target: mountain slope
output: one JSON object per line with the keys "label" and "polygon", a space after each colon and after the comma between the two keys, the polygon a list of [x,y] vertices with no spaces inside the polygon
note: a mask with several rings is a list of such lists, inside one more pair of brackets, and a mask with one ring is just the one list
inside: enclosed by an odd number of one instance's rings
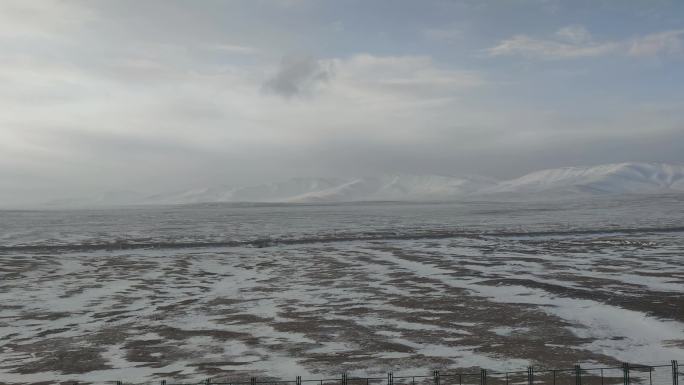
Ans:
{"label": "mountain slope", "polygon": [[347,201],[377,201],[384,200],[425,201],[446,200],[458,198],[470,194],[483,188],[495,185],[495,181],[491,179],[482,177],[470,177],[462,178],[434,175],[403,175],[370,177],[355,179],[343,184],[324,190],[316,191],[293,197],[287,201],[298,202],[324,202]]}
{"label": "mountain slope", "polygon": [[181,204],[223,202],[337,202],[370,201],[443,201],[463,199],[498,198],[561,198],[578,195],[615,194],[648,194],[684,192],[684,165],[630,162],[583,167],[568,167],[536,171],[515,179],[498,182],[490,178],[478,177],[459,177],[432,175],[414,175],[404,174],[346,179],[338,178],[295,178],[282,182],[270,183],[247,187],[218,186],[145,196],[127,191],[107,193],[94,198],[53,201],[50,206],[72,207],[77,206],[108,206],[134,204]]}
{"label": "mountain slope", "polygon": [[608,194],[633,193],[637,194],[662,193],[684,191],[684,165],[679,165],[660,163],[644,163],[630,162],[584,167],[569,167],[537,171],[512,180],[504,181],[493,187],[482,190],[483,194],[512,193],[543,193]]}
{"label": "mountain slope", "polygon": [[208,187],[150,196],[141,202],[147,204],[183,204],[217,202],[279,202],[286,201],[291,197],[329,188],[342,184],[344,180],[336,178],[295,178],[282,182],[270,183],[253,186],[232,188],[225,186]]}
{"label": "mountain slope", "polygon": [[149,197],[142,202],[148,204],[179,204],[213,202],[338,202],[392,200],[422,201],[429,200],[447,200],[461,197],[485,187],[493,186],[496,182],[488,178],[478,177],[459,178],[447,176],[425,175],[392,175],[387,176],[350,179],[328,178],[295,178],[282,182],[237,188],[218,187],[197,189],[166,194],[160,194]]}

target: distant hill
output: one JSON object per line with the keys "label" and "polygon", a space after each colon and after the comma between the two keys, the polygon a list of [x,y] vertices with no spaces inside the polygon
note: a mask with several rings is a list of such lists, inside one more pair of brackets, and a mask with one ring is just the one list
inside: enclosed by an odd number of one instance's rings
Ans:
{"label": "distant hill", "polygon": [[432,175],[392,175],[388,176],[359,178],[327,189],[312,191],[286,199],[292,202],[317,202],[360,201],[432,201],[453,199],[474,193],[479,190],[496,184],[495,180],[482,177],[456,177]]}
{"label": "distant hill", "polygon": [[463,199],[522,197],[530,198],[541,197],[562,197],[578,195],[617,194],[651,194],[684,192],[684,165],[630,162],[582,167],[567,167],[537,171],[514,179],[499,181],[489,178],[477,176],[460,177],[435,175],[417,175],[403,174],[355,178],[295,178],[284,181],[244,187],[213,186],[146,196],[128,191],[109,192],[89,199],[71,199],[50,202],[50,206],[110,206],[144,204],[148,205],[163,204],[184,204],[218,202],[338,202],[371,201],[443,201]]}
{"label": "distant hill", "polygon": [[494,186],[481,190],[482,194],[522,193],[568,194],[642,194],[684,192],[684,165],[677,165],[661,163],[641,163],[631,162],[582,167],[567,167],[537,171],[515,179],[503,181]]}
{"label": "distant hill", "polygon": [[176,192],[159,194],[148,197],[138,203],[149,204],[181,204],[211,202],[284,202],[294,197],[311,192],[329,189],[347,183],[345,179],[331,178],[294,178],[283,182],[271,183],[253,186],[232,188],[223,186],[200,188]]}
{"label": "distant hill", "polygon": [[480,189],[496,184],[495,180],[479,177],[460,178],[447,176],[427,175],[391,175],[387,176],[348,179],[330,178],[296,178],[277,183],[271,183],[248,187],[232,188],[205,188],[167,194],[160,194],[146,198],[143,203],[158,204],[212,202],[338,202],[392,200],[445,200],[454,199],[474,192]]}

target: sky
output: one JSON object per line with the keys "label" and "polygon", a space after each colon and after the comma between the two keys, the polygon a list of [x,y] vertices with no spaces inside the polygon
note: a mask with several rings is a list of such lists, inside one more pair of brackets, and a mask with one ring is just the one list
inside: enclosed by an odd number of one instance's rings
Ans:
{"label": "sky", "polygon": [[365,176],[395,173],[487,176],[506,179],[544,168],[630,161],[684,162],[684,0],[573,0],[202,0],[1,0],[0,5],[0,205],[23,204],[114,190],[129,190],[150,193],[213,185],[241,186],[302,176]]}

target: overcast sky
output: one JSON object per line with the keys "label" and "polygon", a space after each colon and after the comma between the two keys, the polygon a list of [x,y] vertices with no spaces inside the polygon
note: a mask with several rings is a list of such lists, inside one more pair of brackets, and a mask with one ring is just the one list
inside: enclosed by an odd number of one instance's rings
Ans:
{"label": "overcast sky", "polygon": [[343,176],[397,173],[480,174],[504,179],[542,168],[628,161],[684,162],[684,1],[518,0],[343,0],[109,1],[1,0],[0,5],[0,201],[4,205],[119,189],[154,192],[217,184],[242,185],[302,176]]}

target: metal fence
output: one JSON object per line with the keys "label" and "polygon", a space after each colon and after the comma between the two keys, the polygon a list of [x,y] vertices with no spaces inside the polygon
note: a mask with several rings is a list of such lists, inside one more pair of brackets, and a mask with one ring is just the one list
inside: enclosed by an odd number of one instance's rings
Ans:
{"label": "metal fence", "polygon": [[[208,378],[199,382],[174,383],[163,380],[153,384],[168,385],[355,385],[679,385],[680,379],[684,385],[684,368],[680,369],[677,361],[673,360],[669,364],[653,365],[626,363],[616,367],[583,367],[577,364],[573,368],[559,369],[542,369],[529,367],[525,370],[504,372],[484,369],[470,372],[434,371],[432,375],[414,376],[399,376],[391,372],[383,377],[355,377],[344,374],[337,378],[309,379],[304,380],[299,376],[292,380],[288,380],[252,377],[249,381],[231,381],[224,378]],[[128,384],[121,381],[111,381],[112,385],[123,385]]]}

